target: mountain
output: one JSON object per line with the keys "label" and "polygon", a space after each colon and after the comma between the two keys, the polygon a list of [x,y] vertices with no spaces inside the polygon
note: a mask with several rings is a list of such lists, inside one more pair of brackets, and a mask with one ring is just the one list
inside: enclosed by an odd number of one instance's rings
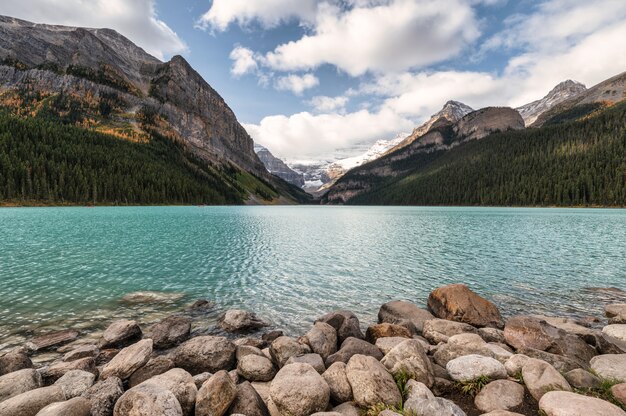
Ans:
{"label": "mountain", "polygon": [[576,96],[586,91],[586,87],[582,84],[578,82],[569,80],[560,83],[555,87],[543,98],[517,108],[517,110],[521,115],[525,122],[526,126],[532,125],[540,115],[551,109],[555,106]]}
{"label": "mountain", "polygon": [[271,173],[296,186],[303,187],[305,183],[304,176],[303,174],[295,171],[288,166],[280,159],[275,157],[269,150],[264,147],[259,145],[255,145],[255,151],[267,170]]}
{"label": "mountain", "polygon": [[[194,180],[202,182],[202,176],[211,177],[211,182],[240,196],[227,203],[254,203],[304,201],[308,198],[302,191],[270,174],[254,151],[253,141],[237,120],[235,115],[219,94],[179,55],[166,62],[162,62],[148,54],[125,37],[110,29],[95,29],[38,24],[0,15],[0,105],[14,117],[53,121],[135,143],[142,143],[148,148],[156,138],[172,141],[182,158],[177,162],[204,173]],[[136,203],[142,198],[130,196],[121,200],[95,201],[105,203]],[[197,202],[192,195],[186,195],[185,203]],[[93,177],[97,185],[98,177],[92,172],[84,172]],[[29,177],[29,181],[50,179]],[[21,199],[33,198],[25,192]]]}

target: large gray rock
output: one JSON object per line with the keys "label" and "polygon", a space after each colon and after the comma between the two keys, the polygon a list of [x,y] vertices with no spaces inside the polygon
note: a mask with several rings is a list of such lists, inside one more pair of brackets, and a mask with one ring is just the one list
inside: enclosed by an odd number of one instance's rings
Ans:
{"label": "large gray rock", "polygon": [[0,403],[0,416],[34,416],[42,409],[50,404],[67,400],[60,386],[50,386],[35,389],[12,397]]}
{"label": "large gray rock", "polygon": [[37,416],[90,416],[90,401],[81,397],[76,397],[66,401],[53,403],[47,406],[37,413]]}
{"label": "large gray rock", "polygon": [[67,373],[57,380],[54,384],[61,387],[67,400],[80,396],[86,392],[89,388],[93,386],[95,379],[95,375],[86,371],[78,370],[72,370]]}
{"label": "large gray rock", "polygon": [[155,384],[141,384],[125,392],[119,399],[115,405],[114,410],[114,416],[183,416],[183,412],[181,406],[173,393],[164,387],[159,386]]}
{"label": "large gray rock", "polygon": [[547,416],[626,416],[626,412],[618,407],[606,401],[599,399],[574,393],[561,391],[552,391],[545,393],[539,402],[539,409],[544,412]]}
{"label": "large gray rock", "polygon": [[593,358],[590,363],[592,370],[601,378],[609,380],[615,380],[621,382],[626,382],[626,354],[608,354],[606,355],[600,355]]}
{"label": "large gray rock", "polygon": [[428,320],[434,319],[434,317],[429,311],[420,308],[411,302],[398,300],[396,301],[392,301],[382,305],[378,313],[378,323],[385,323],[396,324],[404,326],[414,334],[421,333],[423,328],[424,322]]}
{"label": "large gray rock", "polygon": [[191,319],[187,317],[178,315],[172,315],[162,320],[158,323],[152,326],[150,330],[150,335],[154,342],[154,349],[165,349],[174,347],[185,341],[189,336],[191,328]]}
{"label": "large gray rock", "polygon": [[316,322],[324,322],[332,326],[337,331],[338,341],[339,344],[343,343],[347,338],[353,337],[360,339],[365,338],[360,328],[360,324],[358,318],[351,311],[334,311],[318,319]]}
{"label": "large gray rock", "polygon": [[418,340],[408,339],[395,347],[385,355],[381,362],[392,374],[401,373],[407,374],[410,378],[427,386],[432,387],[434,380],[434,371],[431,363],[421,343]]}
{"label": "large gray rock", "polygon": [[318,354],[305,354],[300,356],[294,356],[290,357],[286,364],[299,363],[305,363],[311,365],[320,375],[324,372],[326,368],[323,361],[322,357]]}
{"label": "large gray rock", "polygon": [[141,339],[142,335],[142,331],[136,321],[130,320],[119,320],[114,322],[103,332],[102,337],[99,343],[100,348],[104,349],[109,348],[122,348],[130,345]]}
{"label": "large gray rock", "polygon": [[326,360],[326,368],[336,362],[342,362],[347,363],[351,357],[357,354],[371,356],[380,361],[383,357],[382,352],[375,346],[363,340],[352,337],[348,337],[341,345],[341,348],[334,354],[330,355]]}
{"label": "large gray rock", "polygon": [[269,416],[268,408],[260,396],[250,383],[247,381],[237,385],[237,391],[235,399],[228,410],[228,414],[234,415],[239,414],[247,416]]}
{"label": "large gray rock", "polygon": [[272,362],[267,357],[254,354],[249,354],[240,358],[237,366],[237,370],[240,375],[247,380],[252,381],[259,381],[263,382],[272,380],[276,374],[276,370]]}
{"label": "large gray rock", "polygon": [[434,344],[437,344],[443,342],[448,342],[448,339],[452,336],[464,333],[477,333],[477,329],[471,325],[464,323],[457,322],[441,319],[433,319],[425,322],[424,323],[422,334],[427,340]]}
{"label": "large gray rock", "polygon": [[139,385],[153,385],[166,388],[173,393],[180,405],[184,416],[192,416],[194,407],[196,402],[196,396],[198,391],[193,378],[189,373],[184,370],[179,368],[175,368],[166,372],[166,373],[153,377]]}
{"label": "large gray rock", "polygon": [[286,336],[280,336],[271,343],[269,351],[273,361],[279,368],[285,365],[288,360],[293,356],[300,356],[311,352],[309,346],[294,339]]}
{"label": "large gray rock", "polygon": [[539,401],[546,392],[554,390],[571,391],[571,387],[567,381],[556,369],[546,362],[540,360],[532,359],[522,369],[522,375],[524,383],[532,396],[538,401]]}
{"label": "large gray rock", "polygon": [[113,416],[114,407],[117,400],[121,397],[124,392],[122,381],[116,377],[109,377],[108,379],[98,382],[88,389],[82,396],[90,401],[91,407],[91,416]]}
{"label": "large gray rock", "polygon": [[618,347],[624,352],[626,352],[626,324],[614,324],[605,326],[602,330],[602,333],[605,339]]}
{"label": "large gray rock", "polygon": [[329,367],[322,375],[322,376],[327,383],[330,389],[331,401],[337,404],[352,401],[353,398],[352,389],[347,377],[346,370],[346,364],[342,362],[336,362]]}
{"label": "large gray rock", "polygon": [[354,355],[349,361],[346,367],[346,374],[352,389],[354,400],[359,406],[367,407],[382,403],[389,405],[397,405],[401,403],[402,398],[394,379],[384,366],[375,357],[360,355]]}
{"label": "large gray rock", "polygon": [[472,291],[465,284],[453,284],[438,288],[431,292],[428,299],[428,306],[435,316],[439,318],[465,323],[479,327],[503,327],[503,320],[498,309],[495,304]]}
{"label": "large gray rock", "polygon": [[103,368],[100,375],[101,380],[109,377],[114,376],[124,380],[128,379],[134,372],[143,366],[148,362],[152,352],[153,342],[151,339],[145,339],[123,349],[107,364]]}
{"label": "large gray rock", "polygon": [[205,372],[209,372],[214,373],[220,370],[229,370],[233,368],[235,363],[235,354],[236,348],[234,344],[223,337],[209,336],[199,336],[191,339],[180,345],[173,354],[176,366],[184,369],[194,375]]}
{"label": "large gray rock", "polygon": [[165,356],[158,356],[149,359],[149,361],[143,366],[137,370],[130,376],[129,383],[130,387],[133,387],[153,377],[164,373],[174,368],[175,366],[174,362],[169,358]]}
{"label": "large gray rock", "polygon": [[466,355],[447,362],[446,369],[452,379],[459,382],[466,382],[474,380],[480,377],[486,377],[493,380],[507,378],[507,372],[503,364],[493,358],[476,355]]}
{"label": "large gray rock", "polygon": [[258,329],[269,325],[261,320],[253,313],[238,309],[232,309],[227,311],[224,315],[220,317],[218,324],[222,329],[228,332],[243,332]]}
{"label": "large gray rock", "polygon": [[508,410],[519,406],[523,403],[525,390],[523,386],[515,382],[507,380],[496,380],[486,385],[476,396],[474,402],[477,408],[481,411],[486,413],[496,410]]}
{"label": "large gray rock", "polygon": [[237,389],[236,385],[229,376],[226,371],[222,370],[215,374],[205,382],[199,390],[196,399],[195,416],[220,416],[224,415],[234,401],[237,394]]}
{"label": "large gray rock", "polygon": [[16,349],[0,356],[0,376],[19,370],[33,368],[33,364],[27,353],[22,349]]}
{"label": "large gray rock", "polygon": [[0,377],[0,402],[1,402],[10,398],[42,386],[42,377],[35,369],[23,369],[1,376]]}
{"label": "large gray rock", "polygon": [[322,322],[317,322],[307,333],[304,337],[307,343],[313,352],[320,355],[325,360],[337,351],[338,340],[337,337],[337,331],[329,324]]}
{"label": "large gray rock", "polygon": [[414,407],[421,401],[434,399],[435,397],[431,390],[424,384],[411,379],[406,383],[406,390],[407,392],[406,399],[403,406],[407,409]]}
{"label": "large gray rock", "polygon": [[270,396],[272,401],[281,413],[296,416],[307,416],[317,412],[323,411],[327,408],[330,398],[330,389],[326,382],[313,367],[308,364],[300,363],[286,364],[277,374],[270,386]]}

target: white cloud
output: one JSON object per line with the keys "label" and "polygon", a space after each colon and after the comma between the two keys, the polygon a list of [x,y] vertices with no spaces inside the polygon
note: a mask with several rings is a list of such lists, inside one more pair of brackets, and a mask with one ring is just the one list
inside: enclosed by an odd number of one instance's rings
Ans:
{"label": "white cloud", "polygon": [[0,2],[0,14],[6,15],[40,23],[101,28],[110,28],[116,30],[156,57],[162,60],[169,56],[187,51],[187,46],[173,30],[164,22],[157,17],[154,0],[92,0],[88,1],[80,0],[20,0],[18,1],[6,1]]}
{"label": "white cloud", "polygon": [[345,107],[349,100],[349,98],[345,96],[330,97],[328,96],[316,96],[307,102],[317,113],[325,113],[334,112],[345,113]]}
{"label": "white cloud", "polygon": [[237,77],[241,76],[245,74],[254,72],[258,69],[258,65],[255,59],[253,51],[245,47],[237,46],[231,52],[229,58],[234,61],[231,70],[232,74]]}
{"label": "white cloud", "polygon": [[290,91],[295,94],[300,95],[306,90],[313,88],[319,85],[319,79],[312,74],[305,74],[301,76],[292,74],[286,76],[280,77],[275,81],[275,88],[280,91]]}

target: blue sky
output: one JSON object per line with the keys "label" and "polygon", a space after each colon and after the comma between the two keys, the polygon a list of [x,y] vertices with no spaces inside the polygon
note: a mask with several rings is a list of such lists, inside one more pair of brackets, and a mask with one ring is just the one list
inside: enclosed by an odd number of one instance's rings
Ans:
{"label": "blue sky", "polygon": [[331,159],[342,150],[355,148],[411,130],[453,98],[476,108],[492,105],[518,106],[542,97],[559,82],[571,78],[589,86],[626,70],[626,2],[622,0],[517,0],[90,0],[24,0],[0,4],[0,13],[39,22],[116,29],[154,55],[164,60],[181,53],[226,100],[253,138],[278,156],[290,160]]}

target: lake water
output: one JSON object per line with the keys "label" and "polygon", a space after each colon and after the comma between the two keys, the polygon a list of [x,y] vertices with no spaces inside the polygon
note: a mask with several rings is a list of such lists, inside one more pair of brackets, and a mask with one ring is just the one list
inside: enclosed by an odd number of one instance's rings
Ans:
{"label": "lake water", "polygon": [[[277,326],[298,334],[317,316],[337,308],[353,310],[364,322],[375,321],[379,305],[393,299],[406,299],[424,305],[429,292],[440,285],[461,282],[496,302],[504,314],[533,313],[580,316],[600,315],[609,293],[588,288],[626,287],[626,210],[360,207],[298,207],[192,207],[14,208],[0,209],[0,345],[11,336],[28,336],[45,330],[65,327],[100,328],[114,318],[142,313],[147,321],[203,297],[217,303],[217,312],[229,307],[250,309]],[[181,293],[182,299],[141,312],[118,302],[127,293],[145,290]]]}

